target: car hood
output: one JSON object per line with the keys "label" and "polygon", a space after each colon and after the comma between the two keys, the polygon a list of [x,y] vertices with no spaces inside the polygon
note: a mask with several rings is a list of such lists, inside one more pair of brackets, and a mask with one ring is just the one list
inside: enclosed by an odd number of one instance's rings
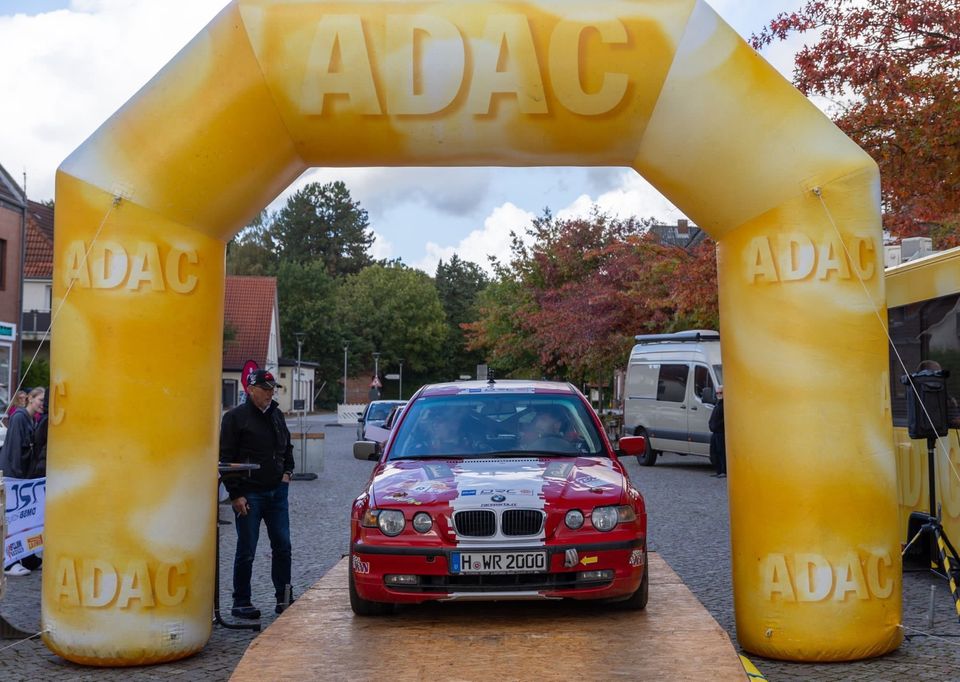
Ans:
{"label": "car hood", "polygon": [[383,464],[372,479],[370,492],[375,506],[382,507],[410,505],[420,507],[440,506],[467,507],[540,507],[547,504],[565,507],[591,507],[601,503],[612,504],[622,499],[627,483],[619,467],[608,458],[509,458],[482,460],[456,460],[440,459],[400,460]]}

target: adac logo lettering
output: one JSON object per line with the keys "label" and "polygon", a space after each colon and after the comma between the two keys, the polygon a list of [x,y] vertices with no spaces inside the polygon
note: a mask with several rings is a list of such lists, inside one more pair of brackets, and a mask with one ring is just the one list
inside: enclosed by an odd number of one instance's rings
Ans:
{"label": "adac logo lettering", "polygon": [[861,600],[886,599],[892,595],[895,586],[893,562],[889,554],[869,554],[864,557],[852,552],[839,557],[832,557],[832,561],[819,554],[803,553],[792,555],[773,553],[764,558],[760,565],[762,590],[764,597],[772,601],[799,602],[845,601],[850,598]]}
{"label": "adac logo lettering", "polygon": [[[546,38],[548,48],[538,51],[531,21],[522,14],[491,14],[479,35],[469,36],[467,30],[440,16],[422,15],[386,15],[386,52],[392,58],[378,65],[375,53],[368,51],[369,31],[360,15],[328,14],[317,23],[299,96],[302,112],[309,115],[326,115],[334,97],[347,97],[354,112],[369,116],[395,115],[426,116],[441,114],[460,97],[470,115],[491,116],[498,95],[514,95],[522,115],[543,115],[552,113],[551,108],[562,108],[581,116],[599,116],[613,111],[626,98],[630,83],[628,74],[613,72],[596,73],[600,87],[584,89],[585,75],[606,45],[629,45],[630,40],[624,23],[616,19],[584,22],[567,20],[558,22]],[[443,46],[444,57],[427,67],[421,62],[438,48],[434,46]],[[503,48],[510,56],[505,65],[500,63]],[[585,34],[599,38],[588,41]],[[487,44],[498,49],[483,49]]]}
{"label": "adac logo lettering", "polygon": [[[88,247],[82,240],[68,243],[61,269],[66,287],[76,286],[87,289],[113,289],[124,287],[133,292],[145,287],[155,292],[172,291],[179,294],[188,294],[197,287],[198,276],[192,272],[199,263],[198,251],[172,248],[152,242],[140,241],[128,248],[115,241],[101,240]],[[161,256],[161,251],[166,251],[165,258]]]}
{"label": "adac logo lettering", "polygon": [[861,279],[869,282],[877,273],[877,250],[875,241],[868,238],[853,238],[843,242],[839,236],[827,238],[818,243],[803,233],[790,233],[774,237],[760,236],[753,239],[746,252],[746,274],[749,281],[754,284],[804,281],[813,278],[819,281]]}

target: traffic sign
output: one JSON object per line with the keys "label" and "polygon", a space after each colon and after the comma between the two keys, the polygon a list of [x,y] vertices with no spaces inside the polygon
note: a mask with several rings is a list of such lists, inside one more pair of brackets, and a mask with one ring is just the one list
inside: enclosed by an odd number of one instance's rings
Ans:
{"label": "traffic sign", "polygon": [[384,378],[388,380],[398,380],[401,378],[400,377],[399,373],[389,373],[384,375]]}

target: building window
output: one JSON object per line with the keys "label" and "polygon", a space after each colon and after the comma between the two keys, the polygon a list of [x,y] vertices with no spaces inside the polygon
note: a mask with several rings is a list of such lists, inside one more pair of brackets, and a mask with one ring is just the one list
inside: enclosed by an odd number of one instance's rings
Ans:
{"label": "building window", "polygon": [[6,289],[7,259],[7,240],[0,239],[0,292]]}
{"label": "building window", "polygon": [[229,379],[222,379],[222,409],[229,409],[237,405],[238,397],[238,384],[237,380]]}

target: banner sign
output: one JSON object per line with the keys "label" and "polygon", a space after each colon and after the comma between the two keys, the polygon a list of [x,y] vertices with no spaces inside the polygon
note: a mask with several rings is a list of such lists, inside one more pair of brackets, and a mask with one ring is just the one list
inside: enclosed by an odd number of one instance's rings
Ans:
{"label": "banner sign", "polygon": [[44,517],[46,478],[24,480],[9,478],[4,478],[3,482],[5,493],[5,510],[6,532],[4,539],[4,549],[3,564],[5,568],[29,555],[38,554],[43,548]]}

